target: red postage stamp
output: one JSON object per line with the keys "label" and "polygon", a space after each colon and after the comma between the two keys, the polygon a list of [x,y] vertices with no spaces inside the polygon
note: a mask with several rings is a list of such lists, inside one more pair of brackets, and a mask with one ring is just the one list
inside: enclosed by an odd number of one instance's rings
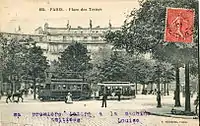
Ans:
{"label": "red postage stamp", "polygon": [[193,35],[194,17],[194,10],[190,9],[171,8],[167,8],[166,23],[165,32],[165,36],[164,41],[171,42],[178,42],[189,43],[193,42]]}

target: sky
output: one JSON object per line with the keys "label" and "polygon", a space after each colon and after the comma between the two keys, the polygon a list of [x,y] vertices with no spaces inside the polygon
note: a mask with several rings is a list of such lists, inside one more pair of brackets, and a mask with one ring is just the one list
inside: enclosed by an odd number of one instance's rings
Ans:
{"label": "sky", "polygon": [[[46,21],[50,26],[55,27],[66,27],[68,21],[69,19],[69,24],[73,27],[81,26],[84,27],[89,27],[89,20],[92,20],[93,27],[98,26],[103,27],[107,27],[110,19],[113,27],[118,27],[122,25],[125,19],[127,14],[134,8],[139,8],[139,4],[138,4],[137,0],[0,0],[0,16],[1,14],[0,23],[0,32],[13,32],[20,26],[22,33],[34,33],[35,29],[41,26],[43,27]],[[88,10],[88,11],[69,11],[69,8],[79,9],[84,8]],[[65,11],[50,11],[50,8],[61,8]],[[100,11],[89,11],[89,7],[90,8],[96,8]],[[43,8],[47,11],[39,11],[39,8]]]}

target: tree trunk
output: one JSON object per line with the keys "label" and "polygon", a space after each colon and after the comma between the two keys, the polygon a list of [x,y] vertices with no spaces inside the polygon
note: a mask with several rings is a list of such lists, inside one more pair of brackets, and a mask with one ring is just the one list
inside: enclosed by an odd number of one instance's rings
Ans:
{"label": "tree trunk", "polygon": [[161,96],[160,83],[160,76],[158,77],[157,90],[158,88],[157,95],[157,108],[161,108],[162,107],[161,102]]}
{"label": "tree trunk", "polygon": [[164,80],[164,96],[166,96],[166,82]]}
{"label": "tree trunk", "polygon": [[2,95],[3,87],[3,71],[1,69],[0,73],[1,71],[0,76],[0,97]]}
{"label": "tree trunk", "polygon": [[34,100],[36,100],[36,78],[34,78],[33,81],[34,94]]}
{"label": "tree trunk", "polygon": [[145,94],[145,84],[142,84],[143,88],[142,89],[142,94]]}
{"label": "tree trunk", "polygon": [[177,63],[175,70],[176,68],[176,83],[175,96],[174,95],[175,99],[175,107],[181,107],[180,100],[180,82],[179,71],[179,67]]}
{"label": "tree trunk", "polygon": [[187,112],[191,112],[190,97],[190,90],[189,75],[189,62],[188,62],[186,63],[185,64],[185,111]]}
{"label": "tree trunk", "polygon": [[182,89],[182,97],[185,97],[185,86],[183,86]]}
{"label": "tree trunk", "polygon": [[153,83],[151,81],[151,91],[153,91]]}
{"label": "tree trunk", "polygon": [[135,86],[136,94],[138,94],[137,89],[137,81],[136,83],[136,88]]}
{"label": "tree trunk", "polygon": [[137,87],[137,75],[135,76],[136,82],[135,80],[136,85],[135,89],[137,90],[135,91],[137,95],[138,94]]}
{"label": "tree trunk", "polygon": [[12,94],[14,93],[14,85],[12,79],[12,75],[10,75],[9,78],[10,85],[10,89]]}
{"label": "tree trunk", "polygon": [[[164,84],[162,83],[160,83],[161,87],[161,92],[164,91]],[[163,82],[163,79],[161,77],[161,82]]]}
{"label": "tree trunk", "polygon": [[167,94],[169,97],[169,83],[167,83]]}

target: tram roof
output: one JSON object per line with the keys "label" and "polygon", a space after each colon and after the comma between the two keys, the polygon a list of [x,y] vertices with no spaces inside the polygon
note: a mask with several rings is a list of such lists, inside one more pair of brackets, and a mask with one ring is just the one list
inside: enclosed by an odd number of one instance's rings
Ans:
{"label": "tram roof", "polygon": [[129,82],[115,81],[107,81],[105,82],[96,84],[99,86],[133,86],[135,85]]}
{"label": "tram roof", "polygon": [[83,79],[51,79],[52,82],[83,82]]}
{"label": "tram roof", "polygon": [[87,84],[89,83],[77,82],[51,82],[51,84],[60,85],[80,85]]}
{"label": "tram roof", "polygon": [[103,84],[130,84],[130,82],[124,81],[104,81]]}

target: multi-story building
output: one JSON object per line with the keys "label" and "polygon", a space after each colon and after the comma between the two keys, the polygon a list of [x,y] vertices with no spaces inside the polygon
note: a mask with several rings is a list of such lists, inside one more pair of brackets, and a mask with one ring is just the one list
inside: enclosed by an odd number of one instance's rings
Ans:
{"label": "multi-story building", "polygon": [[16,33],[10,33],[2,32],[5,36],[10,37],[16,37],[22,41],[29,39],[30,41],[30,38],[37,43],[37,45],[41,47],[44,51],[44,55],[48,57],[46,58],[51,61],[53,60],[57,60],[59,56],[59,53],[63,51],[67,48],[68,45],[74,41],[76,41],[85,45],[89,51],[92,59],[94,55],[98,53],[98,51],[105,47],[105,46],[109,46],[109,44],[105,42],[104,37],[106,31],[112,30],[110,31],[120,30],[120,27],[112,27],[110,21],[108,27],[99,27],[101,26],[92,27],[92,20],[90,20],[89,27],[85,28],[79,26],[76,28],[71,27],[68,22],[67,26],[58,28],[59,27],[52,27],[47,23],[45,23],[43,28],[41,27],[37,27],[39,28],[35,29],[35,34],[28,34],[20,33],[20,30]]}

